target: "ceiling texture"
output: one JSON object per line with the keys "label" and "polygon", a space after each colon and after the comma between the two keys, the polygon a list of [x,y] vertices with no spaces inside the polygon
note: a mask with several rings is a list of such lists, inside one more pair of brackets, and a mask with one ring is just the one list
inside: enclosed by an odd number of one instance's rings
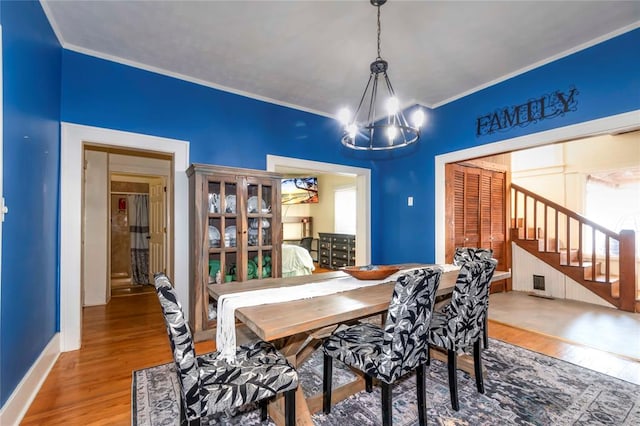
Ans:
{"label": "ceiling texture", "polygon": [[[40,0],[49,20],[64,48],[134,66],[231,92],[332,117],[345,105],[355,110],[368,78],[369,65],[376,57],[376,9],[367,0],[337,1],[130,1]],[[640,1],[413,1],[389,0],[381,9],[382,40],[381,57],[389,62],[389,76],[403,107],[417,103],[430,107],[435,107],[640,26]]]}

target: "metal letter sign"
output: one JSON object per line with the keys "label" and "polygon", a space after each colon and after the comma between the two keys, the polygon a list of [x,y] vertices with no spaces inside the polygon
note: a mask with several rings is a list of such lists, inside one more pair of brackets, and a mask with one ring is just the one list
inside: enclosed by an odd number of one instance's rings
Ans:
{"label": "metal letter sign", "polygon": [[498,131],[505,131],[517,126],[523,127],[542,120],[561,116],[568,112],[577,110],[577,102],[576,97],[579,93],[575,87],[571,87],[567,92],[556,91],[539,97],[518,105],[495,110],[494,112],[477,118],[476,131],[476,136],[480,136],[492,134]]}

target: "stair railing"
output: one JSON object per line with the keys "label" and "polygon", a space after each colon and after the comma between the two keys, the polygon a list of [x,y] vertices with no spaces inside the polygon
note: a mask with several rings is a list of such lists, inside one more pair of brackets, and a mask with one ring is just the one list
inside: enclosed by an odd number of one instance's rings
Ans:
{"label": "stair railing", "polygon": [[[526,240],[541,240],[540,251],[559,253],[566,249],[566,260],[563,264],[569,266],[591,266],[590,277],[584,277],[596,282],[598,276],[603,275],[605,283],[610,283],[612,275],[619,276],[619,310],[635,311],[635,232],[631,230],[622,230],[619,234],[567,208],[515,184],[511,184],[511,196],[512,228],[518,228],[517,237]],[[603,271],[598,268],[597,242],[604,238]],[[618,264],[616,268],[611,258],[617,255]],[[572,254],[575,251],[577,258],[574,262]],[[564,242],[565,247],[561,247],[561,238]],[[586,235],[590,236],[590,241],[586,241]]]}

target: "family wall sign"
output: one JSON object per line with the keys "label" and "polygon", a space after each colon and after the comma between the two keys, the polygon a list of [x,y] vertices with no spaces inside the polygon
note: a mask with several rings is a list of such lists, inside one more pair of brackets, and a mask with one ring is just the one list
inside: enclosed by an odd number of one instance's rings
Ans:
{"label": "family wall sign", "polygon": [[568,112],[577,111],[577,102],[576,98],[579,93],[575,87],[571,87],[566,91],[557,91],[537,97],[521,104],[508,107],[500,108],[491,113],[478,117],[476,124],[476,137],[492,134],[496,132],[509,130],[515,127],[523,127],[533,123],[552,118],[562,116]]}

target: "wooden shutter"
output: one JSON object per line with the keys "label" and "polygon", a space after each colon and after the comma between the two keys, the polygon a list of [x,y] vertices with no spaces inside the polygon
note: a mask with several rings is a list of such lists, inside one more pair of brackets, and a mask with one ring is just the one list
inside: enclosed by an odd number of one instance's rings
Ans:
{"label": "wooden shutter", "polygon": [[446,200],[445,210],[446,230],[445,258],[448,263],[452,262],[455,247],[478,247],[491,248],[494,252],[494,256],[498,261],[498,269],[506,269],[506,186],[506,174],[502,172],[464,166],[457,164],[447,164],[445,168]]}

